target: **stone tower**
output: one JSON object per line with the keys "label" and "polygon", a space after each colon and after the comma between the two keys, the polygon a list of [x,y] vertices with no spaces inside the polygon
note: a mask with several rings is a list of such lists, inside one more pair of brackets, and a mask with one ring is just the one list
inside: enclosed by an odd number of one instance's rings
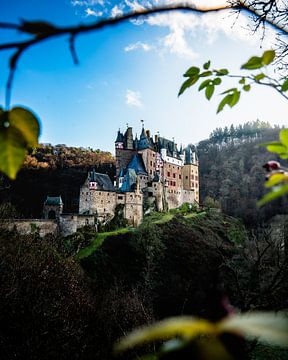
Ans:
{"label": "stone tower", "polygon": [[184,149],[185,156],[183,170],[182,168],[183,188],[185,190],[194,191],[195,196],[195,200],[198,204],[199,202],[199,163],[195,147],[190,145],[189,145]]}
{"label": "stone tower", "polygon": [[47,219],[55,219],[59,220],[59,218],[63,211],[63,202],[61,196],[53,197],[47,196],[46,201],[45,199],[43,210],[44,218]]}

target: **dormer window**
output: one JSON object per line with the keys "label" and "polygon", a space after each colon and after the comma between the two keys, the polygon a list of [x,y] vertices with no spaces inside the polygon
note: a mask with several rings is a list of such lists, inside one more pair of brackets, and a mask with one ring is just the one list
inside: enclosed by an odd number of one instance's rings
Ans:
{"label": "dormer window", "polygon": [[89,189],[92,190],[96,190],[97,188],[97,183],[95,182],[90,182],[89,185]]}

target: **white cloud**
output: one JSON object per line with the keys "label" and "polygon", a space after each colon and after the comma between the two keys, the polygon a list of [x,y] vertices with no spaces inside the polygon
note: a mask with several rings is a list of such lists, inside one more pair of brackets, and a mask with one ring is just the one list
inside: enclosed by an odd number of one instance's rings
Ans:
{"label": "white cloud", "polygon": [[[157,14],[146,18],[142,17],[131,22],[136,25],[141,25],[145,23],[151,26],[156,26],[167,30],[167,34],[159,39],[158,46],[152,48],[162,54],[167,52],[186,59],[195,59],[197,54],[193,45],[193,38],[201,31],[204,35],[206,43],[213,43],[219,34],[225,34],[227,37],[255,44],[260,42],[263,36],[263,31],[260,29],[252,35],[253,21],[246,14],[242,13],[238,14],[229,10],[216,12],[203,14],[201,15],[190,12],[173,12]],[[157,5],[174,4],[181,3],[181,0],[123,0],[112,5],[111,2],[102,0],[70,0],[73,6],[80,6],[84,7],[86,16],[96,16],[109,15],[114,17],[122,14],[126,11],[135,11],[151,7]],[[191,0],[187,2],[202,8],[220,6],[224,6],[230,0]],[[266,26],[265,33],[265,37],[262,43],[262,48],[269,48],[276,42],[276,33],[270,28]],[[145,45],[139,41],[134,44],[127,45],[124,50],[129,51],[140,49],[147,51],[152,49]]]}
{"label": "white cloud", "polygon": [[100,17],[104,14],[103,13],[102,11],[96,11],[89,8],[86,8],[85,11],[87,17],[90,16]]}
{"label": "white cloud", "polygon": [[114,17],[120,16],[123,15],[123,8],[118,6],[119,5],[115,5],[112,9],[111,12],[111,16]]}
{"label": "white cloud", "polygon": [[126,104],[131,107],[136,107],[140,108],[143,107],[143,104],[141,100],[141,96],[139,91],[127,90],[126,91]]}
{"label": "white cloud", "polygon": [[130,44],[123,49],[125,50],[123,51],[128,52],[140,49],[144,50],[146,52],[152,50],[152,46],[147,43],[145,43],[138,41],[138,42],[131,44]]}

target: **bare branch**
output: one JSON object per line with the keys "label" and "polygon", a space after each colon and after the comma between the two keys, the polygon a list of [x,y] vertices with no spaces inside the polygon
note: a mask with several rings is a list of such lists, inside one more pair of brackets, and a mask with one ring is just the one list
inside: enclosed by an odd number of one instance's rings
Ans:
{"label": "bare branch", "polygon": [[[0,28],[7,30],[15,30],[33,36],[29,39],[23,41],[0,44],[0,51],[12,49],[16,51],[12,57],[10,63],[10,72],[6,88],[6,105],[9,105],[11,93],[12,84],[17,62],[22,54],[31,47],[35,45],[43,42],[48,39],[63,36],[69,36],[69,44],[70,50],[74,63],[79,63],[75,49],[75,40],[76,36],[108,27],[116,25],[127,20],[136,19],[154,14],[169,12],[177,10],[188,11],[200,14],[210,12],[218,12],[227,9],[233,9],[233,11],[243,11],[258,18],[258,24],[264,23],[268,23],[283,34],[288,34],[288,28],[285,21],[279,21],[275,14],[275,10],[280,11],[281,19],[287,19],[287,13],[283,12],[278,9],[276,0],[268,1],[262,1],[256,0],[253,2],[246,0],[230,0],[232,2],[217,6],[209,6],[190,4],[192,3],[173,4],[150,8],[143,9],[127,13],[119,16],[98,20],[89,24],[83,24],[67,27],[62,27],[53,25],[44,21],[33,22],[23,21],[19,24],[0,22]],[[287,96],[279,91],[283,97]],[[15,64],[11,65],[12,59]],[[263,85],[265,83],[258,83]],[[272,86],[270,83],[268,86]]]}

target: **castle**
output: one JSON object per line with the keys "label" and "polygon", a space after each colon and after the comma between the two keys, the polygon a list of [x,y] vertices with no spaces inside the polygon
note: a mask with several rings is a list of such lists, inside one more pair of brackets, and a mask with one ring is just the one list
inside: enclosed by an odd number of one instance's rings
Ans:
{"label": "castle", "polygon": [[119,129],[115,143],[116,171],[114,185],[107,174],[101,174],[90,170],[84,184],[80,187],[79,202],[79,214],[64,214],[61,196],[55,197],[47,196],[43,209],[44,219],[17,220],[10,222],[9,228],[15,227],[22,233],[28,233],[37,229],[42,237],[50,232],[59,233],[65,236],[73,233],[85,225],[94,225],[98,222],[105,223],[114,217],[116,206],[122,206],[124,217],[130,226],[137,226],[142,222],[144,211],[164,211],[179,207],[184,203],[195,204],[199,203],[199,165],[195,147],[189,144],[185,149],[178,149],[175,142],[156,135],[151,138],[149,130],[145,130],[143,125],[139,139],[133,136],[133,128],[128,126],[124,134]]}
{"label": "castle", "polygon": [[199,202],[199,187],[198,160],[195,148],[190,145],[179,151],[175,142],[156,135],[153,139],[150,135],[149,130],[145,130],[143,125],[140,138],[133,138],[132,127],[128,127],[124,134],[119,129],[115,143],[116,171],[115,181],[113,185],[108,175],[96,173],[94,170],[88,173],[88,177],[80,189],[79,214],[86,215],[96,214],[99,221],[105,221],[113,217],[116,206],[122,203],[124,210],[124,216],[127,220],[129,225],[138,226],[143,219],[143,210],[150,208],[161,211],[179,207],[186,202],[191,204]]}

